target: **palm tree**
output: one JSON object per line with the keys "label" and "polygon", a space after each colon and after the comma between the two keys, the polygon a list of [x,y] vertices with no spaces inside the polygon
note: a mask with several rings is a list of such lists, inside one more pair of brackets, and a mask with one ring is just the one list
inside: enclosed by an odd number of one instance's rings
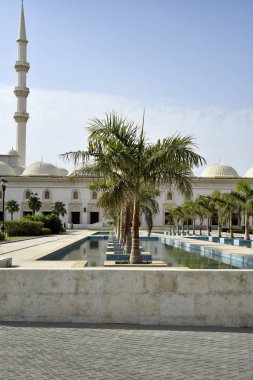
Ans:
{"label": "palm tree", "polygon": [[191,200],[185,200],[182,206],[184,211],[184,213],[187,219],[187,232],[189,235],[189,219],[192,219],[192,223],[193,235],[195,235],[195,222],[197,214],[197,203]]}
{"label": "palm tree", "polygon": [[233,192],[229,193],[223,193],[221,198],[220,201],[225,216],[228,220],[228,225],[230,229],[230,238],[233,238],[233,214],[239,211],[239,202],[236,196],[234,196]]}
{"label": "palm tree", "polygon": [[231,193],[233,197],[235,197],[240,204],[244,214],[244,218],[245,230],[244,238],[245,240],[249,240],[250,239],[249,230],[249,217],[252,213],[253,207],[253,190],[249,183],[244,180],[240,180],[237,184],[236,187],[236,191]]}
{"label": "palm tree", "polygon": [[31,193],[30,197],[28,201],[28,206],[32,211],[34,216],[35,214],[35,212],[40,210],[42,206],[42,204],[40,200],[40,198],[39,198],[37,193]]}
{"label": "palm tree", "polygon": [[209,196],[199,195],[195,200],[198,206],[201,207],[207,220],[207,233],[209,237],[210,235],[210,231],[211,219],[214,212],[214,206],[213,199]]}
{"label": "palm tree", "polygon": [[220,238],[222,235],[222,226],[226,216],[225,203],[225,198],[223,193],[219,190],[214,190],[211,195],[211,197],[213,201],[218,218],[218,237]]}
{"label": "palm tree", "polygon": [[179,233],[179,226],[181,220],[182,222],[182,232],[184,232],[184,215],[183,208],[180,206],[178,206],[170,210],[172,217],[176,226],[177,233]]}
{"label": "palm tree", "polygon": [[58,201],[56,202],[55,202],[51,209],[53,213],[57,215],[59,218],[60,214],[63,218],[67,213],[64,202]]}
{"label": "palm tree", "polygon": [[13,220],[13,214],[17,212],[19,212],[20,208],[20,207],[17,201],[13,200],[9,200],[6,204],[6,209],[11,215],[11,220]]}
{"label": "palm tree", "polygon": [[160,185],[169,184],[173,181],[175,186],[180,192],[185,193],[191,191],[191,185],[190,176],[192,167],[202,165],[205,161],[201,156],[194,152],[195,146],[192,137],[188,136],[184,137],[177,135],[160,140],[153,144],[148,144],[144,134],[143,125],[139,127],[125,120],[114,113],[110,113],[102,120],[95,118],[90,123],[88,148],[86,152],[72,152],[62,155],[68,159],[73,159],[75,163],[79,160],[89,160],[92,158],[95,162],[94,170],[97,174],[101,174],[106,178],[122,180],[125,184],[123,189],[125,198],[131,196],[133,203],[132,232],[132,245],[130,259],[130,263],[136,264],[141,262],[141,257],[139,249],[139,225],[140,219],[141,199],[143,188],[153,186],[154,189]]}

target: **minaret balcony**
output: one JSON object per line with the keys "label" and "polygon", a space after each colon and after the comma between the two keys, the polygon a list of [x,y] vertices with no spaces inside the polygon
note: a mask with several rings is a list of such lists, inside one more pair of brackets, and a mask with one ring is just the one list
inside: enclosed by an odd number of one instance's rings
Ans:
{"label": "minaret balcony", "polygon": [[30,68],[30,64],[28,62],[20,61],[16,61],[16,62],[14,66],[15,70],[18,72],[26,72],[26,73],[28,72]]}
{"label": "minaret balcony", "polygon": [[25,87],[16,86],[14,89],[14,92],[17,97],[26,97],[28,96],[30,91],[29,92],[29,88]]}
{"label": "minaret balcony", "polygon": [[29,114],[24,112],[15,112],[14,114],[14,118],[17,124],[18,123],[25,123],[27,122],[29,118]]}

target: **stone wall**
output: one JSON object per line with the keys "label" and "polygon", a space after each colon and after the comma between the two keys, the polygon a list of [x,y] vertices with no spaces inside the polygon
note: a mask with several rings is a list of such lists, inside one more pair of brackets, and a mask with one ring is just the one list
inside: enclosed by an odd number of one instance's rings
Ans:
{"label": "stone wall", "polygon": [[54,270],[24,269],[0,269],[0,321],[58,321],[96,323],[117,323],[216,326],[253,326],[253,272],[249,270],[172,270],[165,268],[158,269],[120,268],[89,268],[85,269]]}

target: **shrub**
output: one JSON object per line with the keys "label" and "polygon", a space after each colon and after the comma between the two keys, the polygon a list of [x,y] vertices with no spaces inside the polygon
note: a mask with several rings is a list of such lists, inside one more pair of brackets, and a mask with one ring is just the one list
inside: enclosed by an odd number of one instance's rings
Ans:
{"label": "shrub", "polygon": [[43,227],[45,228],[49,228],[53,234],[58,234],[61,232],[62,226],[61,222],[58,216],[54,214],[51,214],[47,215],[27,215],[24,217],[26,220],[35,221],[43,223]]}
{"label": "shrub", "polygon": [[42,231],[43,223],[40,222],[30,221],[23,218],[23,219],[12,221],[6,221],[5,224],[5,229],[9,237],[10,236],[36,236],[41,235]]}
{"label": "shrub", "polygon": [[43,226],[42,231],[42,235],[47,235],[52,234],[52,233],[51,229],[47,228],[44,228]]}
{"label": "shrub", "polygon": [[6,240],[5,239],[5,234],[1,232],[0,233],[0,241]]}

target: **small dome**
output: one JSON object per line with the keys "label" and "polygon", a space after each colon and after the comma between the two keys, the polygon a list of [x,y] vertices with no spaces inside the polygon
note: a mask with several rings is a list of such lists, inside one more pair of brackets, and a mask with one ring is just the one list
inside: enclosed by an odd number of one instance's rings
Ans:
{"label": "small dome", "polygon": [[202,172],[201,177],[214,178],[238,178],[239,176],[235,169],[233,167],[223,164],[221,164],[217,163],[219,164],[214,164],[210,166],[209,166]]}
{"label": "small dome", "polygon": [[62,176],[67,176],[68,175],[68,171],[64,168],[57,168],[58,170],[59,175]]}
{"label": "small dome", "polygon": [[22,176],[60,176],[59,171],[58,173],[58,168],[52,164],[48,163],[41,162],[37,162],[30,165],[26,168],[22,174]]}
{"label": "small dome", "polygon": [[245,173],[244,177],[249,178],[253,178],[253,167],[251,167],[251,169],[250,167],[246,173]]}
{"label": "small dome", "polygon": [[93,165],[91,164],[84,164],[82,163],[77,165],[69,172],[68,176],[72,176],[87,177],[94,177],[93,170]]}
{"label": "small dome", "polygon": [[19,156],[19,154],[16,150],[12,149],[8,152],[8,155],[17,156]]}
{"label": "small dome", "polygon": [[7,164],[1,161],[0,162],[0,176],[16,176],[16,174],[13,168]]}

